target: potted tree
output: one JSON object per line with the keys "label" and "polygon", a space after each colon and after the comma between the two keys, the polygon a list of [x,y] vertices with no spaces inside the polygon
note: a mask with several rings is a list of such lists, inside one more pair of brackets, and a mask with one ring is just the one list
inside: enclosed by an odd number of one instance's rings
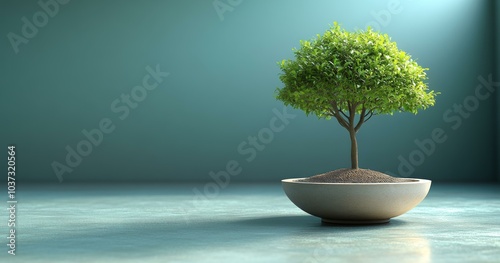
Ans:
{"label": "potted tree", "polygon": [[390,218],[403,214],[421,202],[427,194],[431,184],[430,180],[393,177],[373,170],[359,168],[356,134],[367,120],[378,114],[392,114],[399,111],[415,113],[419,110],[434,105],[436,93],[428,90],[426,72],[427,68],[422,68],[406,53],[398,49],[397,45],[386,35],[369,29],[350,32],[342,29],[337,22],[324,33],[309,41],[301,41],[299,49],[294,49],[295,59],[281,61],[279,65],[282,71],[280,78],[285,87],[278,88],[276,97],[285,104],[304,111],[307,115],[313,114],[320,118],[335,120],[348,131],[351,144],[351,168],[340,169],[306,178],[298,178],[282,180],[284,190],[291,201],[304,211],[322,218],[323,222],[338,223],[379,223],[388,222]]}

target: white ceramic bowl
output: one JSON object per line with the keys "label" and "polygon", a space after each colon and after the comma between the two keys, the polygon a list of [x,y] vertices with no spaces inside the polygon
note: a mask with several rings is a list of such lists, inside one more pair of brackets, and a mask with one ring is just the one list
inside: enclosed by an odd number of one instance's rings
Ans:
{"label": "white ceramic bowl", "polygon": [[323,221],[328,223],[357,224],[383,223],[388,222],[392,218],[400,215],[410,210],[420,203],[426,196],[429,191],[431,184],[431,180],[407,178],[413,180],[409,182],[393,183],[325,183],[303,182],[298,181],[305,178],[283,179],[282,181],[283,189],[290,200],[298,207],[309,214],[322,218]]}

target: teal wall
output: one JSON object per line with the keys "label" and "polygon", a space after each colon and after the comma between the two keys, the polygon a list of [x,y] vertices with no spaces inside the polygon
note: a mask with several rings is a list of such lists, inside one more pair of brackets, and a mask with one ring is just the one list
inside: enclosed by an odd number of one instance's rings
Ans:
{"label": "teal wall", "polygon": [[[56,162],[71,168],[73,172],[60,175],[64,182],[133,181],[208,181],[224,177],[220,170],[229,170],[233,181],[277,181],[283,178],[308,176],[349,165],[349,135],[337,123],[306,116],[302,112],[287,108],[287,113],[296,117],[283,121],[275,116],[283,115],[284,106],[272,96],[279,85],[277,61],[292,57],[291,49],[298,46],[299,41],[323,32],[336,20],[349,30],[371,25],[388,34],[423,66],[430,68],[428,81],[431,89],[441,92],[434,107],[415,115],[405,113],[373,117],[359,132],[360,166],[399,175],[398,166],[413,157],[414,165],[402,167],[403,175],[443,181],[495,181],[496,162],[494,97],[479,101],[464,117],[453,111],[454,104],[472,103],[479,76],[486,78],[494,71],[493,17],[491,0],[426,0],[376,1],[286,0],[219,1],[220,15],[211,1],[75,1],[49,6],[53,17],[47,16],[38,2],[9,0],[0,2],[1,62],[1,145],[17,144],[18,176],[23,181],[59,182],[51,164]],[[414,140],[427,142],[437,127],[445,133],[447,140],[438,144],[419,160],[421,152]],[[102,120],[103,139],[95,134],[93,147],[82,132],[98,128]],[[65,160],[69,150],[78,147],[85,156],[80,159],[71,158],[72,168]],[[25,21],[33,21],[34,15],[39,26],[35,35]],[[144,77],[151,86],[160,80],[159,87],[149,90],[141,87]],[[263,141],[252,147],[248,138],[260,135]],[[168,74],[151,76],[146,67],[154,68]],[[126,104],[126,95],[132,93],[139,102]],[[18,48],[17,54],[8,36]]]}
{"label": "teal wall", "polygon": [[[493,1],[495,6],[494,11],[495,9],[495,28],[494,35],[496,38],[495,44],[496,62],[495,64],[496,80],[500,81],[500,1]],[[496,110],[496,114],[497,120],[496,118],[497,127],[496,131],[497,137],[497,146],[496,157],[498,180],[500,183],[500,92],[497,92]],[[498,86],[496,90],[499,90]]]}

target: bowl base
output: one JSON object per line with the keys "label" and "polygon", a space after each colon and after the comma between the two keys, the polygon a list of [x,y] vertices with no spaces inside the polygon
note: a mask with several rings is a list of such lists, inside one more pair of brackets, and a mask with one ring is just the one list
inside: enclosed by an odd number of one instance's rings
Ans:
{"label": "bowl base", "polygon": [[380,224],[387,223],[391,220],[390,219],[370,220],[346,220],[330,219],[322,218],[322,222],[324,223],[331,224],[353,225],[361,225],[376,224]]}

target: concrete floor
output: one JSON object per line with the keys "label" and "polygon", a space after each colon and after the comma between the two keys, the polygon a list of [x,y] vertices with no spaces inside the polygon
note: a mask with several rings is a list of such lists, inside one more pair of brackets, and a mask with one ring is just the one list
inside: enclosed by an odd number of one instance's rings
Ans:
{"label": "concrete floor", "polygon": [[[193,186],[183,185],[143,185],[139,186],[123,185],[119,186],[93,185],[78,186],[63,184],[54,185],[26,186],[18,185],[17,232],[17,256],[8,256],[5,244],[0,255],[0,262],[244,262],[500,262],[500,185],[433,185],[429,195],[421,204],[406,214],[393,219],[388,224],[365,226],[341,226],[323,225],[318,218],[313,217],[296,208],[285,196],[279,184],[257,184],[245,185],[231,184],[227,188],[212,192],[213,196],[202,202],[193,192]],[[3,235],[7,233],[7,213],[1,212],[0,219]],[[203,184],[197,188],[203,190]]]}

